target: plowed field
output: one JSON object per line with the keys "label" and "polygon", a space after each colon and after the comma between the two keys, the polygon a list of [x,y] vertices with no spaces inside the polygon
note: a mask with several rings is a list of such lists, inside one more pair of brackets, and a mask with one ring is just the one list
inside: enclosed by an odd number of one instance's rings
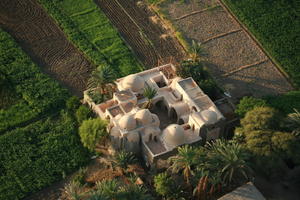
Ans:
{"label": "plowed field", "polygon": [[131,47],[138,57],[147,68],[157,66],[160,60],[160,64],[167,63],[173,58],[173,62],[177,62],[181,61],[185,54],[183,49],[175,38],[160,24],[160,20],[157,19],[157,16],[149,10],[147,8],[143,3],[135,1],[123,0],[94,0],[107,16],[118,30],[124,39]]}
{"label": "plowed field", "polygon": [[92,69],[92,67],[86,59],[66,38],[64,34],[55,23],[52,18],[48,16],[44,9],[34,0],[0,0],[0,26],[12,35],[25,51],[38,65],[42,67],[42,70],[51,75],[70,90],[74,94],[81,95],[83,90],[85,89],[87,79]]}
{"label": "plowed field", "polygon": [[[210,64],[209,68],[219,84],[226,90],[230,92],[232,96],[238,98],[245,95],[261,96],[279,94],[287,92],[294,89],[284,75],[279,70],[257,43],[251,38],[247,30],[238,23],[231,14],[226,11],[218,1],[202,0],[195,2],[181,3],[178,1],[167,1],[159,6],[162,11],[167,14],[167,16],[184,34],[188,39],[203,43],[207,55],[207,59]],[[216,2],[213,8],[211,2]]]}

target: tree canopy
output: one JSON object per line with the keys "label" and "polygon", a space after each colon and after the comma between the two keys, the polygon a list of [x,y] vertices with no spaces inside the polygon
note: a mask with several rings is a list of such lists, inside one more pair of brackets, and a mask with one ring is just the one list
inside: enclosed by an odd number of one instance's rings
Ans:
{"label": "tree canopy", "polygon": [[108,134],[106,130],[107,122],[98,118],[96,119],[94,119],[84,120],[79,128],[79,134],[81,138],[81,141],[85,147],[89,149],[91,151],[93,151],[96,146],[99,142],[100,141],[108,136]]}

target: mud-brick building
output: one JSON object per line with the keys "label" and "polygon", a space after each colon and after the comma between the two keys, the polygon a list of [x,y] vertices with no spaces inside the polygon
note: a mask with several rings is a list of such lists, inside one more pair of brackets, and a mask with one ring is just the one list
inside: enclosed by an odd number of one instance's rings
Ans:
{"label": "mud-brick building", "polygon": [[[224,130],[225,118],[214,103],[211,100],[199,87],[192,78],[183,79],[174,75],[175,69],[173,65],[169,64],[138,73],[129,75],[116,81],[117,90],[114,94],[112,99],[100,104],[95,104],[90,97],[87,90],[84,94],[84,100],[101,118],[109,120],[110,124],[109,128],[112,146],[117,150],[123,149],[137,153],[141,153],[147,164],[151,165],[159,159],[164,159],[175,153],[180,145],[200,143],[213,139],[219,138],[222,134]],[[144,109],[148,99],[143,96],[143,92],[146,87],[150,87],[156,90],[157,94],[153,99],[151,109]]]}

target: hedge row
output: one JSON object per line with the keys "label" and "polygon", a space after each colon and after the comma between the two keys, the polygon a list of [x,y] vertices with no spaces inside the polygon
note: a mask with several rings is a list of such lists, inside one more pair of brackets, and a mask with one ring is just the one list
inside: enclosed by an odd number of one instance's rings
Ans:
{"label": "hedge row", "polygon": [[276,1],[268,0],[223,0],[237,16],[249,29],[261,43],[270,54],[282,67],[289,75],[297,87],[300,87],[300,58],[299,54],[300,50],[300,42],[299,38],[300,32],[299,15],[297,12],[297,0],[274,0]]}
{"label": "hedge row", "polygon": [[1,136],[0,137],[0,199],[11,200],[20,199],[60,179],[66,174],[70,172],[74,169],[84,164],[87,160],[88,156],[87,152],[81,145],[77,132],[77,127],[73,120],[67,115],[69,114],[62,113],[57,120],[49,119],[36,122],[24,128],[18,128]]}
{"label": "hedge row", "polygon": [[6,76],[9,85],[9,89],[13,90],[22,98],[14,100],[19,102],[5,109],[0,109],[0,133],[38,117],[47,112],[55,112],[64,106],[65,102],[64,100],[68,97],[67,91],[61,87],[58,83],[48,77],[41,72],[39,67],[35,65],[16,43],[7,33],[0,29],[0,72]]}
{"label": "hedge row", "polygon": [[51,16],[55,19],[69,39],[95,64],[98,65],[106,63],[113,67],[116,72],[120,77],[123,76],[140,71],[142,67],[122,40],[116,29],[115,30],[108,19],[92,0],[55,0],[51,1],[47,0],[38,0],[46,9]]}

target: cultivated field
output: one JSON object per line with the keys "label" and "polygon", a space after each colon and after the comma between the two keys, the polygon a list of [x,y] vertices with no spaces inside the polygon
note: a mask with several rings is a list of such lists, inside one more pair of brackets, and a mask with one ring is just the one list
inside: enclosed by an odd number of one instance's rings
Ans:
{"label": "cultivated field", "polygon": [[299,52],[300,40],[299,42],[300,28],[297,12],[297,8],[299,8],[299,3],[297,6],[297,0],[268,1],[260,0],[254,2],[250,0],[222,0],[247,27],[255,36],[263,46],[289,75],[296,86],[300,87],[300,72],[299,68],[300,62]]}
{"label": "cultivated field", "polygon": [[220,5],[218,1],[212,2],[207,0],[203,0],[192,3],[184,3],[167,1],[159,6],[164,14],[174,23],[176,27],[182,31],[188,40],[194,40],[203,43],[209,63],[209,69],[223,88],[231,93],[235,97],[246,95],[262,96],[263,95],[284,93],[293,89],[291,85],[259,47],[249,36],[245,31]]}
{"label": "cultivated field", "polygon": [[9,97],[10,101],[0,108],[0,199],[10,200],[19,199],[52,183],[84,163],[87,158],[86,152],[81,145],[77,132],[77,126],[71,111],[62,111],[65,107],[66,101],[70,96],[67,91],[56,82],[41,72],[40,68],[31,61],[9,34],[0,29],[0,67],[1,83],[0,87],[1,95],[0,101],[2,102],[4,97]]}
{"label": "cultivated field", "polygon": [[38,0],[46,9],[48,13],[52,16],[62,29],[70,41],[84,53],[94,65],[107,64],[116,72],[117,77],[121,77],[142,70],[143,68],[134,55],[122,40],[116,29],[112,26],[110,21],[92,0],[55,0],[51,1],[45,0]]}
{"label": "cultivated field", "polygon": [[118,30],[127,43],[128,43],[138,57],[147,68],[157,66],[160,61],[160,64],[170,62],[170,60],[177,62],[181,61],[185,54],[183,49],[177,41],[162,26],[159,19],[140,1],[110,0],[112,1],[100,0],[95,1]]}
{"label": "cultivated field", "polygon": [[85,89],[87,79],[92,69],[92,67],[87,60],[66,38],[64,34],[55,23],[47,14],[43,8],[34,0],[23,1],[21,0],[2,0],[0,3],[0,26],[11,34],[21,46],[39,66],[42,66],[43,70],[48,73],[68,88],[75,94],[82,95],[81,92]]}

